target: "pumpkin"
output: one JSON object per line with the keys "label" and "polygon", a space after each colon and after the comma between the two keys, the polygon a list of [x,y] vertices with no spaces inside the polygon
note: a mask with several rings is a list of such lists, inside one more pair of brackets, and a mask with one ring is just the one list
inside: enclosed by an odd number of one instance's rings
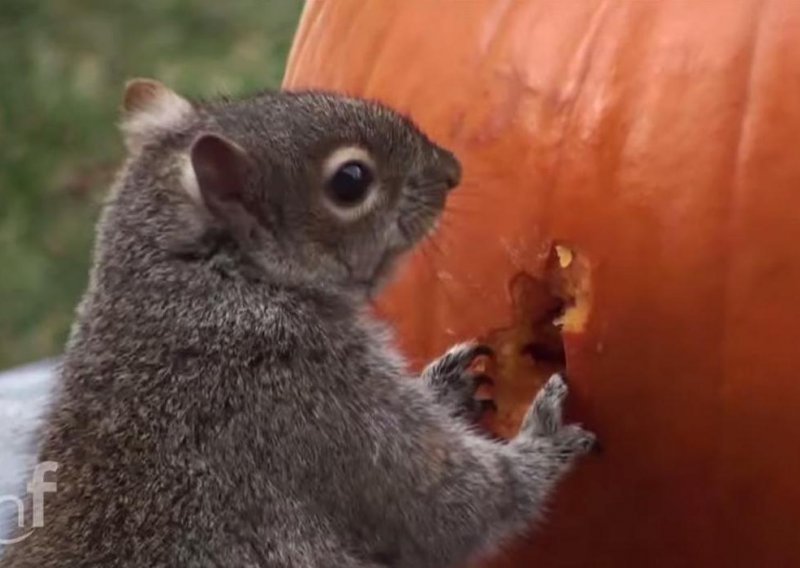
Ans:
{"label": "pumpkin", "polygon": [[636,566],[800,566],[800,251],[800,11],[795,0],[612,1],[472,0],[468,2],[317,0],[307,3],[284,77],[286,88],[325,88],[378,99],[408,113],[435,139],[454,151],[464,163],[464,181],[449,201],[441,229],[431,243],[422,245],[381,300],[379,308],[397,327],[402,346],[418,367],[457,341],[477,336],[498,351],[491,370],[497,412],[486,419],[488,428],[511,437],[534,394],[550,371],[566,368],[573,392],[569,413],[598,433],[605,452],[584,460],[559,489],[547,520],[491,566],[601,567]]}

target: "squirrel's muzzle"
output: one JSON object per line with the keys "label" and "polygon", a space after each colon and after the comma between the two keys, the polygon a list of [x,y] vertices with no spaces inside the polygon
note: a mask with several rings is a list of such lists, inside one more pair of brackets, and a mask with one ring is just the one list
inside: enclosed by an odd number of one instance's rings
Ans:
{"label": "squirrel's muzzle", "polygon": [[458,186],[461,180],[462,170],[460,163],[453,153],[445,150],[441,150],[440,155],[440,165],[443,175],[444,180],[449,190],[451,190],[457,186]]}

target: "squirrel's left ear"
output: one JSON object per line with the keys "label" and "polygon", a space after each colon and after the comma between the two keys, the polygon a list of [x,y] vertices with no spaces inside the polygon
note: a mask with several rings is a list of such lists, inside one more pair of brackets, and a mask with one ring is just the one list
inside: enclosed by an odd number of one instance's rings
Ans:
{"label": "squirrel's left ear", "polygon": [[137,78],[131,80],[126,83],[122,106],[122,121],[121,125],[128,150],[133,153],[138,151],[150,140],[159,134],[175,128],[193,113],[194,109],[191,103],[158,81],[150,79]]}
{"label": "squirrel's left ear", "polygon": [[183,175],[185,188],[195,201],[201,203],[204,208],[241,238],[245,238],[257,224],[257,217],[250,209],[252,198],[247,193],[247,184],[255,169],[253,160],[245,149],[229,139],[217,134],[205,133],[196,138],[191,147],[189,154],[188,169]]}
{"label": "squirrel's left ear", "polygon": [[189,153],[189,159],[183,174],[183,181],[186,191],[215,218],[230,230],[233,235],[242,242],[250,242],[260,229],[258,216],[251,209],[253,199],[247,190],[248,182],[255,173],[255,164],[249,153],[235,142],[223,136],[213,133],[205,133],[198,136],[192,144]]}
{"label": "squirrel's left ear", "polygon": [[196,179],[198,194],[208,208],[212,210],[222,205],[235,202],[243,204],[245,186],[252,162],[248,153],[236,143],[222,136],[215,134],[206,133],[201,135],[193,142],[190,152],[191,165]]}

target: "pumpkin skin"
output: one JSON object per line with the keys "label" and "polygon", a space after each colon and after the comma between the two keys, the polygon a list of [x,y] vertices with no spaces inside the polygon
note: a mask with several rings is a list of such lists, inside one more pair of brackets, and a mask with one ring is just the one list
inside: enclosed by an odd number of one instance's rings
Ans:
{"label": "pumpkin skin", "polygon": [[[324,88],[375,98],[410,114],[432,137],[457,153],[464,166],[464,182],[451,198],[435,247],[424,248],[410,259],[380,302],[380,310],[396,325],[402,347],[419,367],[456,341],[476,336],[515,350],[530,332],[531,295],[514,282],[545,282],[556,242],[580,256],[587,319],[565,328],[563,338],[572,397],[569,413],[599,434],[605,452],[583,460],[557,492],[548,519],[493,566],[604,567],[633,566],[800,566],[800,381],[797,377],[800,321],[800,156],[800,11],[795,0],[612,1],[472,0],[468,2],[321,0],[307,3],[286,73],[286,88]],[[511,354],[493,376],[498,411],[488,426],[510,436],[542,380],[542,364]]]}

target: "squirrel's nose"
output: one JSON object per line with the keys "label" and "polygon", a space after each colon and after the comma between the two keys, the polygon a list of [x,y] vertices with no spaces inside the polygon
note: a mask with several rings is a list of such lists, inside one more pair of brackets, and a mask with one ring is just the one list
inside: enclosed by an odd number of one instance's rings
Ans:
{"label": "squirrel's nose", "polygon": [[460,163],[456,157],[449,151],[442,150],[440,161],[444,179],[449,189],[452,189],[459,185],[461,180],[462,170]]}

